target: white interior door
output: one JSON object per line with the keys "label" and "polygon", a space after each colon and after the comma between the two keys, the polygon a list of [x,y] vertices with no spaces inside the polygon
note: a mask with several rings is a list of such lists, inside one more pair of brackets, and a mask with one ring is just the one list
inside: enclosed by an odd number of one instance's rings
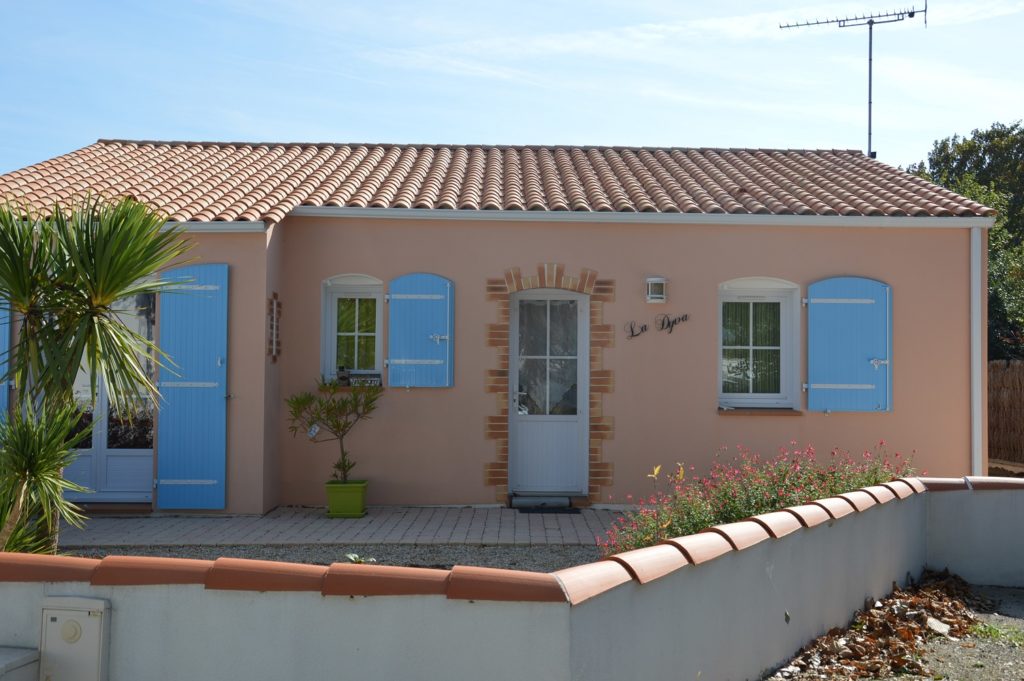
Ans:
{"label": "white interior door", "polygon": [[[86,420],[92,423],[92,434],[80,445],[78,457],[63,473],[66,478],[89,489],[90,493],[66,493],[67,498],[77,502],[147,502],[152,501],[154,436],[154,412],[152,403],[148,398],[130,414],[119,412],[111,408],[107,387],[101,382],[98,387],[96,403],[86,409]],[[152,340],[155,321],[153,295],[147,295],[129,303],[124,301],[120,317],[142,336]],[[90,392],[89,375],[81,370],[75,380],[74,393],[83,405],[88,404]],[[141,359],[152,375],[153,364],[150,357]]]}
{"label": "white interior door", "polygon": [[537,289],[512,296],[510,315],[510,377],[509,416],[510,492],[518,494],[552,494],[585,495],[588,491],[589,305],[587,295],[554,290]]}

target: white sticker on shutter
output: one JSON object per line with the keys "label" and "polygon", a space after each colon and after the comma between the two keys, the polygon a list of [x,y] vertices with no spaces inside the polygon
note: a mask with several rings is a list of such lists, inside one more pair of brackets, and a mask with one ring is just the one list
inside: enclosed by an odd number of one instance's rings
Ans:
{"label": "white sticker on shutter", "polygon": [[394,365],[440,365],[444,364],[444,360],[414,359],[392,359],[388,360],[389,364]]}
{"label": "white sticker on shutter", "polygon": [[393,300],[444,300],[447,298],[443,295],[437,294],[390,294],[389,298]]}
{"label": "white sticker on shutter", "polygon": [[161,381],[157,383],[158,387],[165,388],[215,388],[221,385],[217,382],[208,382],[170,381]]}

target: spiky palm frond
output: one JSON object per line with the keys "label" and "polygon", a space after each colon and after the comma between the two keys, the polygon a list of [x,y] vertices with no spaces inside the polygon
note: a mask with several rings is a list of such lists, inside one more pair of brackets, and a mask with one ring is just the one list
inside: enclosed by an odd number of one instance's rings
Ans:
{"label": "spiky palm frond", "polygon": [[77,454],[75,449],[91,432],[90,428],[78,429],[82,413],[76,405],[70,404],[62,407],[44,406],[37,412],[30,406],[10,414],[6,422],[0,424],[0,506],[4,521],[0,528],[0,550],[8,550],[13,540],[24,543],[57,527],[61,518],[79,527],[84,518],[76,505],[64,498],[65,491],[84,492],[84,488],[63,478],[62,470],[73,462]]}

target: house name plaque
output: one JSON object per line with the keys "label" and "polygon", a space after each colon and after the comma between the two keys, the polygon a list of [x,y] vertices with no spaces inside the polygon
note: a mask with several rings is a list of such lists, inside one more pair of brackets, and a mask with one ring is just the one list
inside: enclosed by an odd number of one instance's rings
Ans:
{"label": "house name plaque", "polygon": [[[684,322],[688,321],[688,314],[679,315],[659,314],[654,319],[653,328],[658,331],[672,332],[676,326]],[[627,340],[635,338],[649,331],[651,327],[648,323],[644,323],[635,321],[631,321],[625,324],[625,328]]]}

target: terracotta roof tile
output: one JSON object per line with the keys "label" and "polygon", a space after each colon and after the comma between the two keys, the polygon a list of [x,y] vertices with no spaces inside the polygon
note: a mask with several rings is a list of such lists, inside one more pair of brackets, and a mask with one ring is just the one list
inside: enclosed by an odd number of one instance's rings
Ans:
{"label": "terracotta roof tile", "polygon": [[671,573],[690,564],[688,560],[679,547],[671,544],[660,544],[612,555],[605,559],[617,562],[623,566],[638,583],[644,584]]}
{"label": "terracotta roof tile", "polygon": [[569,601],[572,605],[577,605],[588,599],[631,581],[632,577],[623,565],[614,561],[600,561],[571,567],[551,573],[558,579],[566,593]]}
{"label": "terracotta roof tile", "polygon": [[181,221],[280,221],[296,206],[338,206],[370,208],[737,214],[887,216],[993,216],[993,210],[854,151],[660,148],[226,143],[101,140],[94,145],[0,176],[0,198],[29,203],[39,210],[88,192],[110,195],[131,195]]}

